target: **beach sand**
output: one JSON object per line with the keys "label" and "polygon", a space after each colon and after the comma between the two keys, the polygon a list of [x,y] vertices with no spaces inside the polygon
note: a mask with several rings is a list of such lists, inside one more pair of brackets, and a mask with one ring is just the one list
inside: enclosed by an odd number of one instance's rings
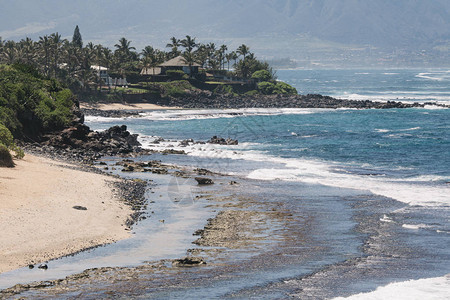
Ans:
{"label": "beach sand", "polygon": [[[109,183],[116,179],[102,175],[69,168],[67,164],[26,154],[24,159],[16,161],[16,168],[0,168],[0,273],[11,270],[31,264],[37,264],[91,247],[124,239],[130,236],[124,224],[131,212],[130,208],[116,199]],[[82,206],[88,210],[77,210],[72,206]]]}
{"label": "beach sand", "polygon": [[182,109],[179,107],[169,107],[148,103],[132,103],[134,104],[128,103],[100,103],[93,105],[95,104],[84,103],[80,103],[80,107],[83,108],[88,109],[111,110],[148,110],[171,109]]}

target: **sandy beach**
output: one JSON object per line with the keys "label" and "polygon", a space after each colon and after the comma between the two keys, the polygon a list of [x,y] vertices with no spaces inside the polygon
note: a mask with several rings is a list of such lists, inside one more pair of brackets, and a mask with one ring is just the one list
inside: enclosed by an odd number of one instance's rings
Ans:
{"label": "sandy beach", "polygon": [[[16,168],[0,168],[0,227],[2,231],[0,238],[0,273],[8,271],[31,264],[37,264],[82,250],[86,248],[112,242],[129,237],[129,232],[124,224],[131,212],[130,208],[116,199],[109,183],[115,179],[106,176],[69,168],[67,164],[26,154],[24,159],[16,161]],[[87,209],[73,209],[76,205]]]}
{"label": "sandy beach", "polygon": [[171,109],[182,109],[179,107],[169,107],[148,103],[99,103],[94,105],[87,103],[80,103],[80,107],[86,109],[112,110],[148,110]]}

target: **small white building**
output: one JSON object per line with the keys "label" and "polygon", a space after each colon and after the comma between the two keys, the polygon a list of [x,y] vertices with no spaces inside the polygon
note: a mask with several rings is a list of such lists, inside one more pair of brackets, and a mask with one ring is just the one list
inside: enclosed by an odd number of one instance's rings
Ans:
{"label": "small white building", "polygon": [[97,76],[98,76],[105,81],[106,84],[109,77],[108,72],[108,68],[101,66],[95,65],[91,65],[91,69],[97,71]]}

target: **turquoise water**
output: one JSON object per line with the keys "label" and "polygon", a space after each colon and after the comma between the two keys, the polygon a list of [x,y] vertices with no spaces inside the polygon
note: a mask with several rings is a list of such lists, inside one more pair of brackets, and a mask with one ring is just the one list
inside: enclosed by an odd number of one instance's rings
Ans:
{"label": "turquoise water", "polygon": [[[348,215],[350,209],[356,215],[361,214],[353,207],[366,207],[363,214],[378,216],[364,231],[378,233],[384,241],[376,250],[400,258],[379,264],[359,266],[364,275],[343,276],[319,267],[341,260],[340,251],[356,254],[362,246],[361,236],[357,234],[348,219],[329,223],[330,215],[324,213],[323,226],[342,226],[342,232],[333,233],[331,227],[319,232],[317,237],[327,243],[347,245],[323,256],[317,266],[312,269],[322,274],[312,281],[311,286],[323,285],[323,295],[347,295],[371,289],[395,281],[442,276],[450,272],[450,251],[448,246],[450,198],[450,110],[427,106],[425,108],[374,110],[338,109],[268,109],[161,111],[144,112],[139,118],[116,120],[88,118],[89,125],[97,129],[104,129],[119,122],[127,125],[132,132],[140,134],[144,147],[156,149],[176,148],[187,151],[187,156],[160,156],[162,160],[183,165],[198,166],[259,182],[267,182],[274,193],[295,207],[299,204],[293,195],[305,195],[319,186],[330,189],[328,193],[339,193],[336,188],[365,195],[371,194],[378,198],[368,201],[364,195],[353,206],[344,200],[351,196],[338,196],[343,206],[332,206],[337,214]],[[278,72],[279,79],[292,84],[302,93],[318,93],[341,98],[382,101],[431,102],[450,103],[450,72],[446,70],[325,70],[318,71],[290,70]],[[190,138],[204,142],[214,135],[240,140],[238,146],[223,146],[204,144],[190,144],[186,147],[179,145],[179,141]],[[242,286],[234,286],[230,281],[228,289],[221,286],[223,295],[241,290],[237,295],[253,295],[258,289],[250,286],[268,283],[239,281]],[[308,284],[305,280],[296,281],[295,272],[291,272],[293,280],[282,286],[287,290],[295,290]],[[301,206],[317,213],[320,206],[301,202]],[[319,192],[313,193],[316,203],[326,202]],[[202,296],[206,290],[206,282],[204,288],[197,287],[195,295]],[[166,141],[153,143],[158,137],[163,137]],[[334,235],[334,241],[327,240],[329,235]],[[400,244],[409,250],[398,248]],[[270,298],[269,294],[257,294]],[[275,291],[272,296],[280,296]],[[373,277],[365,275],[372,272]],[[333,278],[334,284],[327,278]]]}
{"label": "turquoise water", "polygon": [[[437,282],[450,272],[450,183],[450,110],[428,106],[424,108],[378,110],[330,109],[165,110],[144,112],[137,118],[118,119],[87,117],[87,124],[96,131],[125,123],[133,133],[138,133],[143,147],[157,150],[178,149],[186,151],[187,155],[151,155],[142,159],[159,159],[165,162],[210,169],[238,179],[238,193],[265,203],[276,203],[300,218],[311,220],[305,234],[309,243],[292,245],[278,249],[276,243],[267,246],[267,251],[285,251],[260,264],[242,261],[242,266],[233,272],[213,268],[211,273],[194,270],[179,273],[170,286],[155,286],[151,278],[140,283],[124,281],[124,285],[135,285],[133,293],[144,298],[286,298],[294,295],[302,299],[317,299],[351,295],[371,291],[380,286],[399,281],[438,277]],[[133,178],[150,179],[157,183],[148,199],[159,198],[148,208],[156,214],[134,227],[135,238],[49,263],[51,276],[38,277],[28,270],[12,272],[10,282],[25,274],[32,278],[59,278],[63,274],[77,273],[84,268],[107,265],[127,266],[140,264],[147,259],[173,258],[184,254],[193,239],[191,232],[203,226],[202,221],[214,213],[206,203],[199,201],[187,206],[178,206],[171,202],[171,191],[165,190],[173,178],[138,173],[125,175]],[[391,100],[450,103],[450,72],[446,70],[291,70],[278,72],[279,79],[290,83],[303,93],[317,93],[349,99]],[[215,135],[240,140],[236,147],[196,143],[180,144],[180,140],[206,141]],[[166,245],[156,244],[156,240],[170,233],[175,239]],[[418,285],[416,289],[432,290],[434,278]],[[89,297],[97,296],[95,284],[86,288],[83,295]],[[450,286],[446,285],[435,293],[449,294]],[[185,181],[185,187],[192,192],[192,183]],[[264,251],[254,249],[255,253],[264,257]],[[231,261],[237,259],[232,250],[229,256]],[[404,293],[400,285],[396,292]],[[45,290],[35,293],[45,296]],[[164,225],[158,219],[166,219]]]}
{"label": "turquoise water", "polygon": [[301,94],[317,93],[345,99],[386,101],[388,100],[420,102],[450,102],[450,96],[449,84],[450,80],[450,69],[382,69],[380,70],[281,70],[277,72],[279,79],[295,86]]}

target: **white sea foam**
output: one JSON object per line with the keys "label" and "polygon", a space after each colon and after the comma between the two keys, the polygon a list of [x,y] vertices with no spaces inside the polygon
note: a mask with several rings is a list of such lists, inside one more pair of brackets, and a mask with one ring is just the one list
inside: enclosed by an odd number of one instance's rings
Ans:
{"label": "white sea foam", "polygon": [[420,127],[411,127],[413,128],[402,129],[398,131],[409,131],[418,130],[422,128]]}
{"label": "white sea foam", "polygon": [[[442,106],[430,105],[425,105],[424,108],[426,109],[433,110],[448,109],[448,108]],[[448,102],[446,103],[444,102],[443,104],[448,104]]]}
{"label": "white sea foam", "polygon": [[[414,102],[423,103],[427,102],[431,102],[439,104],[448,104],[450,101],[450,92],[444,92],[428,91],[420,92],[398,91],[381,92],[377,91],[371,92],[369,90],[368,94],[348,93],[338,94],[334,94],[331,96],[341,99],[362,101],[369,100],[376,102],[380,102],[384,103],[388,101],[394,101],[407,103]],[[424,108],[429,109],[433,109],[437,106],[429,105]]]}
{"label": "white sea foam", "polygon": [[141,118],[152,120],[181,120],[204,119],[229,118],[233,118],[241,116],[273,115],[282,115],[295,114],[299,115],[304,114],[311,114],[324,111],[324,109],[315,109],[293,108],[246,108],[244,109],[207,109],[173,110],[168,110],[148,111],[141,113]]}
{"label": "white sea foam", "polygon": [[394,223],[394,221],[386,215],[384,214],[382,218],[380,218],[380,221],[388,223]]}
{"label": "white sea foam", "polygon": [[414,184],[405,182],[396,182],[384,177],[366,176],[360,176],[351,174],[333,173],[331,167],[326,164],[318,162],[300,161],[286,163],[287,169],[259,169],[252,172],[248,175],[249,178],[266,180],[275,179],[291,181],[299,181],[307,183],[318,184],[369,191],[375,194],[386,196],[411,205],[430,206],[450,206],[450,188],[446,186],[435,186]]}
{"label": "white sea foam", "polygon": [[446,177],[432,176],[424,176],[405,179],[391,179],[385,176],[368,176],[334,171],[342,166],[338,163],[307,159],[299,159],[275,157],[257,150],[259,144],[242,144],[235,146],[228,146],[205,144],[192,144],[186,147],[180,147],[177,142],[163,142],[156,144],[151,143],[156,137],[145,137],[141,136],[140,141],[144,147],[159,150],[170,148],[186,151],[188,155],[205,158],[232,159],[240,159],[264,163],[269,162],[279,164],[280,168],[262,168],[254,170],[247,174],[239,174],[252,179],[265,180],[283,180],[325,185],[367,191],[380,195],[392,198],[411,205],[450,207],[450,185],[430,184],[436,181],[446,180]]}
{"label": "white sea foam", "polygon": [[415,230],[424,229],[432,228],[432,226],[424,224],[403,224],[402,226],[403,228]]}
{"label": "white sea foam", "polygon": [[415,77],[429,80],[438,81],[445,81],[450,80],[450,76],[449,71],[437,71],[433,72],[425,72],[417,74]]}
{"label": "white sea foam", "polygon": [[334,300],[340,299],[357,300],[382,300],[386,299],[407,300],[421,300],[425,299],[430,300],[440,300],[449,299],[450,291],[450,275],[447,274],[446,276],[440,277],[412,280],[401,282],[391,283],[382,287],[378,287],[374,292],[356,294],[346,298],[340,297],[334,298]]}
{"label": "white sea foam", "polygon": [[129,117],[117,118],[110,117],[92,116],[86,115],[85,118],[85,122],[105,123],[115,121],[122,121],[128,119],[129,119]]}

